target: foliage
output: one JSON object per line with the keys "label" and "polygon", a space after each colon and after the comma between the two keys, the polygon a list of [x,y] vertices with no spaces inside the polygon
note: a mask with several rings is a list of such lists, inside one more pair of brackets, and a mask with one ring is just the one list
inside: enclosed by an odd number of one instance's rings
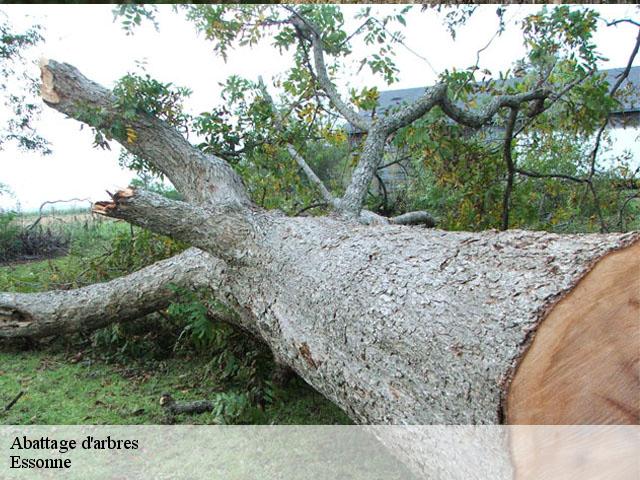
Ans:
{"label": "foliage", "polygon": [[[179,289],[181,300],[171,305],[166,313],[184,327],[174,348],[188,348],[187,338],[197,351],[205,353],[205,357],[210,358],[207,371],[216,371],[220,380],[226,383],[227,391],[216,396],[217,409],[221,415],[235,417],[239,416],[251,405],[263,405],[272,401],[273,395],[273,387],[269,378],[273,365],[269,351],[248,335],[224,322],[224,318],[234,314],[220,304],[208,302],[205,295]],[[239,393],[233,392],[234,387],[242,387]]]}
{"label": "foliage", "polygon": [[[534,172],[535,176],[517,173],[509,205],[512,228],[540,229],[564,232],[610,229],[625,230],[637,225],[638,204],[633,202],[635,188],[620,188],[637,184],[636,173],[630,168],[631,152],[615,160],[599,163],[607,146],[604,140],[595,158],[594,136],[627,92],[610,95],[611,88],[604,75],[595,73],[596,62],[602,58],[592,41],[599,17],[590,9],[565,7],[542,7],[539,13],[526,17],[522,24],[524,42],[528,49],[527,56],[515,62],[512,70],[493,80],[491,72],[481,71],[475,66],[465,71],[445,71],[441,78],[460,101],[474,108],[481,107],[494,94],[522,92],[544,86],[564,95],[550,100],[537,111],[530,109],[520,113],[512,153],[515,169],[526,172]],[[403,199],[402,209],[428,209],[438,216],[441,228],[477,230],[500,227],[504,206],[503,194],[507,171],[503,157],[504,115],[485,129],[474,131],[451,122],[439,112],[433,112],[397,133],[393,141],[394,149],[411,154],[412,177],[408,192]],[[467,20],[459,16],[454,23],[457,28]],[[590,190],[591,177],[597,197]]]}
{"label": "foliage", "polygon": [[0,150],[6,142],[14,142],[21,150],[32,150],[46,154],[50,152],[47,141],[34,130],[33,123],[40,111],[40,105],[37,99],[37,90],[38,82],[31,74],[25,54],[29,49],[39,44],[43,39],[40,25],[35,25],[23,31],[16,31],[9,22],[4,13],[0,11],[0,96],[5,109],[9,110],[11,114],[6,116],[7,120],[0,126]]}
{"label": "foliage", "polygon": [[140,26],[144,18],[145,19],[151,21],[157,29],[158,28],[158,24],[156,20],[157,7],[153,5],[146,6],[133,3],[125,3],[114,7],[114,18],[122,17],[121,24],[127,35],[132,35],[135,27]]}
{"label": "foliage", "polygon": [[[183,102],[192,93],[189,89],[158,81],[145,74],[128,73],[116,83],[113,92],[115,98],[114,107],[118,114],[112,119],[113,113],[100,108],[83,105],[78,106],[78,117],[93,128],[94,138],[94,147],[105,149],[110,149],[109,142],[114,139],[126,145],[134,145],[138,138],[135,123],[136,116],[154,116],[182,132],[187,132],[192,118],[183,112]],[[141,175],[152,175],[162,179],[162,173],[142,158],[122,149],[119,161],[122,166],[128,168]]]}
{"label": "foliage", "polygon": [[[354,17],[362,22],[354,31],[347,31],[344,10],[335,5],[262,5],[197,5],[177,7],[214,46],[214,51],[225,60],[233,49],[268,41],[279,51],[293,53],[292,67],[273,81],[279,92],[276,109],[264,98],[261,82],[232,76],[223,84],[222,105],[193,118],[192,126],[205,152],[219,155],[230,161],[244,178],[255,201],[266,208],[280,208],[291,214],[317,200],[317,193],[299,170],[285,147],[292,143],[317,172],[319,159],[330,158],[334,166],[326,166],[321,177],[338,195],[361,152],[362,142],[347,142],[349,132],[332,104],[323,95],[315,77],[309,39],[310,29],[320,34],[329,76],[343,71],[346,59],[354,60],[390,85],[398,74],[394,61],[395,47],[405,41],[402,32],[411,5],[380,11],[369,5],[360,9]],[[539,178],[517,174],[509,204],[512,227],[586,231],[606,228],[623,229],[632,225],[637,205],[633,190],[611,188],[611,183],[633,185],[628,155],[619,166],[591,166],[592,137],[622,97],[634,93],[620,91],[614,99],[609,93],[611,86],[594,69],[603,56],[593,41],[601,21],[597,12],[587,6],[545,6],[520,21],[526,54],[514,60],[511,70],[494,73],[474,65],[466,69],[445,70],[440,78],[454,99],[470,108],[481,108],[494,95],[520,93],[543,87],[560,94],[519,112],[518,127],[511,149],[516,168],[540,175],[568,175],[589,180],[601,195],[584,194],[590,188],[582,181],[572,182],[564,178]],[[437,109],[396,134],[392,147],[410,157],[411,181],[403,196],[391,200],[371,195],[367,205],[387,215],[424,207],[440,217],[442,228],[461,229],[495,228],[501,225],[507,170],[503,157],[501,132],[507,119],[503,112],[485,130],[475,131],[454,124]],[[434,6],[453,38],[479,9],[472,5]],[[363,111],[373,112],[380,92],[375,87],[350,91],[350,104]],[[504,31],[508,5],[497,6],[497,37]],[[358,40],[370,50],[359,60],[352,48]],[[594,212],[606,219],[595,222]]]}
{"label": "foliage", "polygon": [[11,252],[17,251],[19,248],[19,239],[20,227],[15,223],[16,213],[11,211],[10,211],[0,213],[0,252],[2,252],[2,257],[0,261],[5,261],[11,256]]}
{"label": "foliage", "polygon": [[110,279],[120,274],[132,272],[157,261],[173,256],[186,248],[185,244],[143,229],[133,228],[116,232],[110,241],[108,254],[95,259],[91,265],[92,269],[98,274],[102,275],[104,279]]}
{"label": "foliage", "polygon": [[[198,145],[203,151],[221,156],[231,162],[243,176],[257,203],[269,208],[279,208],[292,214],[313,202],[317,194],[287,152],[287,145],[292,144],[305,155],[312,157],[307,163],[321,163],[324,170],[319,176],[328,178],[335,188],[342,188],[342,182],[337,181],[347,162],[344,153],[348,151],[346,130],[335,116],[327,115],[333,110],[326,98],[318,95],[316,80],[308,71],[309,46],[299,41],[304,32],[298,31],[287,21],[294,13],[289,7],[269,5],[192,5],[176,7],[214,44],[214,51],[224,58],[235,47],[250,46],[270,37],[274,47],[282,51],[293,50],[295,62],[289,71],[274,83],[281,91],[279,103],[288,106],[275,112],[263,93],[260,82],[231,75],[223,85],[221,105],[192,118],[191,127],[196,137],[204,140]],[[404,7],[383,18],[373,18],[364,10],[359,16],[365,21],[355,33],[368,45],[378,50],[371,56],[361,59],[361,68],[367,66],[387,82],[394,82],[397,71],[393,62],[394,50],[390,46],[402,41],[402,32],[394,27],[406,24],[404,16],[410,7]],[[328,54],[337,62],[328,69],[335,70],[340,59],[351,53],[353,38],[346,35],[342,10],[336,5],[304,5],[299,7],[301,13],[317,26]],[[375,94],[375,89],[352,94],[354,105],[368,105]],[[122,10],[117,8],[113,14],[124,18]],[[335,160],[332,168],[327,165],[326,159]],[[282,125],[275,121],[277,115],[283,119]]]}

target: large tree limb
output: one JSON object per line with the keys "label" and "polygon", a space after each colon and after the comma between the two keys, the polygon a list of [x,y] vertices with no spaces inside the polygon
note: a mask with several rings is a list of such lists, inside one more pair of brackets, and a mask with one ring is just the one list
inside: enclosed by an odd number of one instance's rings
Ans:
{"label": "large tree limb", "polygon": [[228,261],[237,261],[246,255],[246,245],[250,243],[253,236],[253,227],[246,210],[236,207],[228,207],[200,206],[176,200],[171,200],[161,195],[131,187],[115,193],[110,201],[94,203],[93,209],[95,213],[109,217],[121,219],[150,230],[188,243],[210,252]]}
{"label": "large tree limb", "polygon": [[491,120],[500,109],[506,107],[517,108],[524,103],[535,100],[544,100],[552,93],[543,89],[518,94],[495,96],[484,108],[476,111],[464,109],[456,105],[449,97],[447,91],[447,84],[441,83],[427,90],[423,96],[411,104],[394,113],[387,116],[383,119],[378,127],[389,134],[415,121],[423,116],[436,106],[439,106],[448,117],[460,124],[474,128],[479,128]]}
{"label": "large tree limb", "polygon": [[116,138],[128,151],[144,159],[161,171],[188,200],[200,203],[233,204],[249,205],[250,201],[241,180],[227,162],[214,156],[206,155],[188,143],[178,131],[163,121],[143,113],[139,113],[133,118],[125,117],[116,104],[116,98],[109,90],[88,79],[73,66],[51,60],[42,60],[41,65],[42,84],[41,94],[45,102],[53,108],[77,120],[88,123],[99,129],[107,129],[118,122],[135,132],[136,138],[132,141],[126,138]]}
{"label": "large tree limb", "polygon": [[412,211],[390,218],[390,223],[401,225],[422,225],[428,227],[435,227],[437,223],[436,218],[428,212],[424,211]]}
{"label": "large tree limb", "polygon": [[0,293],[0,338],[25,337],[35,338],[80,331],[94,330],[119,321],[129,321],[166,307],[179,296],[173,286],[190,289],[205,288],[215,291],[220,284],[224,273],[224,264],[205,252],[192,248],[173,257],[159,262],[128,275],[108,282],[96,284],[74,290],[37,293]]}
{"label": "large tree limb", "polygon": [[366,198],[367,191],[376,171],[382,160],[387,139],[387,135],[378,128],[373,128],[368,134],[365,140],[361,156],[352,174],[350,183],[349,183],[341,200],[341,207],[347,216],[357,218]]}
{"label": "large tree limb", "polygon": [[312,40],[314,63],[316,71],[316,77],[320,85],[327,95],[334,106],[347,121],[353,126],[363,132],[367,132],[371,125],[369,120],[361,116],[342,99],[330,79],[328,75],[324,59],[324,49],[321,38],[316,34],[312,34],[311,38]]}

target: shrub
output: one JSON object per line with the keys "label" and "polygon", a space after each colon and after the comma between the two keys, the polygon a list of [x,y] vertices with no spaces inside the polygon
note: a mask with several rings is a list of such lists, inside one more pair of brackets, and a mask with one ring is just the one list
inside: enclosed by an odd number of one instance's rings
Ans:
{"label": "shrub", "polygon": [[34,228],[24,227],[16,222],[17,213],[13,212],[4,212],[0,214],[0,262],[7,262],[15,260],[46,258],[52,257],[65,253],[68,249],[70,238],[63,232],[56,232],[49,228],[44,228],[39,225]]}

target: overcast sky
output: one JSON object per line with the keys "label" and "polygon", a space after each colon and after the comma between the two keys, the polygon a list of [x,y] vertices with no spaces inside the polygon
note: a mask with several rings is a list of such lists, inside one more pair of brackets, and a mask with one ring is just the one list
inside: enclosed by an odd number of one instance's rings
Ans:
{"label": "overcast sky", "polygon": [[[266,80],[284,71],[289,63],[267,44],[255,48],[239,50],[231,54],[227,64],[213,55],[211,45],[197,35],[193,26],[171,11],[168,5],[159,5],[160,32],[156,32],[149,24],[137,30],[134,36],[126,36],[119,23],[114,23],[110,5],[3,5],[1,9],[16,27],[39,23],[45,27],[45,42],[34,51],[34,57],[42,56],[73,64],[91,79],[108,86],[128,72],[136,69],[136,61],[145,61],[147,70],[155,78],[191,88],[194,92],[188,103],[190,112],[198,113],[218,104],[221,82],[232,73],[255,79],[261,74]],[[0,153],[0,182],[9,185],[15,197],[0,196],[0,208],[12,208],[18,199],[24,210],[37,208],[43,201],[76,197],[94,200],[104,199],[106,191],[127,185],[133,175],[117,166],[118,146],[114,144],[112,152],[92,149],[90,128],[80,129],[80,124],[45,106],[37,129],[52,143],[54,154],[45,157],[18,151],[9,146]],[[405,42],[414,52],[402,47],[397,48],[397,63],[400,69],[400,80],[390,88],[420,87],[431,84],[445,68],[463,68],[474,64],[476,51],[487,43],[496,29],[495,5],[484,5],[453,41],[434,12],[420,13],[419,6],[408,17]],[[512,61],[523,54],[522,37],[514,22],[538,7],[520,4],[509,8],[506,16],[510,28],[482,54],[480,65],[496,73],[509,68]],[[608,60],[600,68],[622,67],[626,63],[638,29],[628,25],[601,28],[594,41]],[[337,82],[343,92],[349,87],[377,86],[381,89],[389,88],[366,72],[354,75],[355,68]],[[636,17],[635,5],[598,5],[598,9],[605,18]],[[623,135],[620,143],[629,148],[635,148],[633,136]],[[348,17],[362,7],[357,5],[343,6]],[[398,8],[390,5],[376,8]],[[356,53],[365,54],[357,48]]]}

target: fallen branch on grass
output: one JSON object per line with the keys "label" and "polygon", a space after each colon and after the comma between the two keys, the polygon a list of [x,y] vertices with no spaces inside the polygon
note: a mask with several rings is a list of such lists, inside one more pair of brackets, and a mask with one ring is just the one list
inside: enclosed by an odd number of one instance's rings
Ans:
{"label": "fallen branch on grass", "polygon": [[169,393],[163,393],[160,399],[160,404],[166,412],[171,415],[188,414],[199,414],[213,411],[214,407],[213,401],[201,400],[186,402],[176,402]]}
{"label": "fallen branch on grass", "polygon": [[41,221],[44,215],[43,211],[44,207],[48,205],[52,205],[58,203],[67,203],[76,201],[77,202],[87,202],[92,203],[90,199],[86,198],[71,198],[73,199],[61,200],[56,200],[46,201],[41,204],[38,211],[38,216],[36,220],[24,230],[29,231],[36,227]]}
{"label": "fallen branch on grass", "polygon": [[24,394],[25,393],[24,391],[20,391],[13,399],[13,400],[6,405],[4,409],[4,412],[8,412],[17,402]]}

